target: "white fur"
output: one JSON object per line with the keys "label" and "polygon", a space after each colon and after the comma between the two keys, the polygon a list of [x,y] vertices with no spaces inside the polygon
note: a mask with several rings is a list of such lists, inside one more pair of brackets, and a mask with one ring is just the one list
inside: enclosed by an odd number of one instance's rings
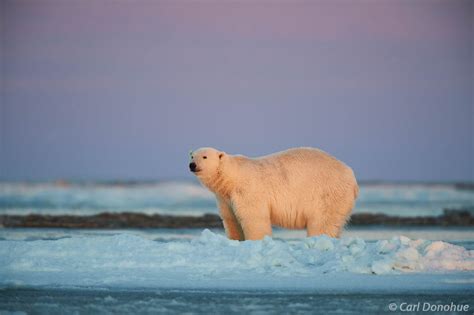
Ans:
{"label": "white fur", "polygon": [[296,148],[257,158],[250,158],[239,155],[229,155],[212,148],[201,148],[191,153],[191,162],[196,163],[196,175],[202,184],[211,190],[216,196],[226,232],[229,238],[240,240],[256,240],[272,234],[272,224],[285,228],[300,229],[306,228],[308,236],[326,234],[332,237],[338,237],[350,214],[358,194],[358,186],[352,169],[323,151],[312,148]]}

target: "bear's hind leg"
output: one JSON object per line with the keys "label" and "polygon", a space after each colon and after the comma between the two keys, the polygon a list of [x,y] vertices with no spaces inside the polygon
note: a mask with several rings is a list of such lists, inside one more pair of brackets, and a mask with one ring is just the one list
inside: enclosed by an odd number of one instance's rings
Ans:
{"label": "bear's hind leg", "polygon": [[324,234],[330,237],[337,238],[340,236],[341,228],[342,227],[337,224],[335,224],[331,222],[325,222],[318,220],[311,220],[307,225],[307,236],[309,237],[318,236]]}

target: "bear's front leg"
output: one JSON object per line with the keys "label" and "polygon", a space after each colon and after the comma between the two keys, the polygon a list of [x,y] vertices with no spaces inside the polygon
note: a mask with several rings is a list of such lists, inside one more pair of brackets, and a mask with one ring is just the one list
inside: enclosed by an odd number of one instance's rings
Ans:
{"label": "bear's front leg", "polygon": [[237,218],[241,225],[245,239],[246,240],[260,240],[264,238],[264,236],[271,236],[272,234],[271,220],[269,214],[269,213],[263,204],[257,203],[252,204],[239,202],[235,202],[235,214]]}
{"label": "bear's front leg", "polygon": [[237,220],[234,213],[230,207],[227,202],[219,198],[218,199],[218,205],[220,210],[220,214],[223,221],[224,227],[227,235],[229,239],[243,241],[244,239],[242,228]]}

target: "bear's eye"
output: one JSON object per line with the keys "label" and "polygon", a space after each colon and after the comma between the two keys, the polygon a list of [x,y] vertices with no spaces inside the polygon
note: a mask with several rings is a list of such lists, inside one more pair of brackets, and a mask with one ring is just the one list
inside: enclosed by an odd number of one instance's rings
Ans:
{"label": "bear's eye", "polygon": [[203,159],[207,159],[207,156],[203,156]]}

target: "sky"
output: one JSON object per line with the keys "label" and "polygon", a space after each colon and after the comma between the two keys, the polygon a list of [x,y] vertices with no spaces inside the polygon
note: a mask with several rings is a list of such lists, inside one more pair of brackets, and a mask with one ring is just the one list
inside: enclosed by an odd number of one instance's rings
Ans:
{"label": "sky", "polygon": [[319,147],[350,165],[360,180],[411,181],[474,181],[474,57],[474,1],[445,0],[301,1],[272,0],[242,1],[183,0],[169,1],[95,1],[5,0],[0,2],[1,74],[0,123],[0,180],[35,180],[78,179],[87,180],[192,178],[187,166],[189,150],[204,146],[212,146],[232,154],[259,156],[297,146]]}

